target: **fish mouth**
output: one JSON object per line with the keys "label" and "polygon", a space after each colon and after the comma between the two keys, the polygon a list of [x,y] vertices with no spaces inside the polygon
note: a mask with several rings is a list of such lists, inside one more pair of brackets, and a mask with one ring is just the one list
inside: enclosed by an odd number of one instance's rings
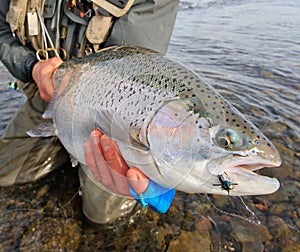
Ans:
{"label": "fish mouth", "polygon": [[229,167],[227,167],[225,166],[224,172],[230,172],[230,170],[238,169],[250,173],[254,173],[254,171],[259,170],[263,168],[267,168],[278,167],[281,165],[281,160],[279,161],[261,160],[253,160],[249,159],[249,160],[243,158],[242,160],[232,163],[231,163]]}
{"label": "fish mouth", "polygon": [[221,168],[219,165],[219,169],[213,168],[211,163],[209,167],[209,172],[214,175],[219,176],[226,173],[226,178],[236,185],[228,193],[221,188],[219,189],[223,190],[220,194],[224,194],[229,193],[233,196],[259,195],[272,193],[278,190],[280,186],[279,181],[275,178],[270,177],[261,175],[254,172],[263,168],[277,167],[281,165],[281,159],[279,158],[272,160],[258,159],[260,160],[249,157],[239,157],[235,161],[231,161],[226,164],[223,163]]}

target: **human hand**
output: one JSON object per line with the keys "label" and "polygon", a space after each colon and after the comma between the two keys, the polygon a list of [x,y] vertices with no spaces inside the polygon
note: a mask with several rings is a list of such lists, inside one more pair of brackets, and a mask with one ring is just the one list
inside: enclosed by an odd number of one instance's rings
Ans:
{"label": "human hand", "polygon": [[32,76],[38,87],[40,94],[41,98],[46,101],[49,102],[54,92],[55,88],[54,89],[53,76],[54,74],[56,69],[63,63],[62,59],[58,57],[54,57],[48,59],[44,61],[38,61],[34,66],[32,72]]}
{"label": "human hand", "polygon": [[128,165],[124,161],[114,141],[109,138],[105,135],[99,130],[94,130],[90,135],[90,139],[86,142],[84,146],[85,154],[85,158],[87,165],[91,171],[93,175],[95,180],[99,182],[115,193],[120,194],[129,198],[133,198],[130,195],[130,185],[133,187],[134,191],[138,194],[144,193],[147,188],[149,184],[149,180],[138,168],[134,167],[129,169]]}

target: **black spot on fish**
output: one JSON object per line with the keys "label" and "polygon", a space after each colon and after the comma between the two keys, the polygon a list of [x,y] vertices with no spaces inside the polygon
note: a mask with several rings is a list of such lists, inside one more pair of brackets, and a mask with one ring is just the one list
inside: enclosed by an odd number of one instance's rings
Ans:
{"label": "black spot on fish", "polygon": [[254,140],[253,142],[257,147],[260,143],[260,141],[258,140]]}

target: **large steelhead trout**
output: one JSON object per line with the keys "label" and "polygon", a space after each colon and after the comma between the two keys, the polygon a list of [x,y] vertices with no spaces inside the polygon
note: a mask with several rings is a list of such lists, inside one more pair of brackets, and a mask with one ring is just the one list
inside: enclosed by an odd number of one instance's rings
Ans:
{"label": "large steelhead trout", "polygon": [[124,158],[129,165],[138,167],[151,179],[161,185],[190,193],[205,193],[226,194],[230,191],[230,195],[254,195],[272,193],[280,187],[277,179],[259,175],[253,172],[264,167],[275,167],[281,164],[280,155],[274,146],[258,129],[194,72],[150,50],[134,47],[112,47],[82,59],[72,60],[61,65],[55,75],[56,94],[53,101],[52,116],[57,135],[68,152],[81,163],[85,165],[84,144],[89,138],[90,132],[96,127],[115,140]]}

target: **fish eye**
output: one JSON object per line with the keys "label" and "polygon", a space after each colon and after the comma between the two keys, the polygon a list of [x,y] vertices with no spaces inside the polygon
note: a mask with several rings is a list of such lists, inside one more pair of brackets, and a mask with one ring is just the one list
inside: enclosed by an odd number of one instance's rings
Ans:
{"label": "fish eye", "polygon": [[219,140],[217,141],[221,147],[226,149],[229,148],[230,144],[230,140],[229,138],[225,136],[226,137],[220,137],[216,140]]}
{"label": "fish eye", "polygon": [[234,149],[243,147],[244,143],[243,139],[237,132],[232,129],[226,128],[228,129],[222,129],[216,134],[215,138],[215,142],[221,147],[227,149]]}

